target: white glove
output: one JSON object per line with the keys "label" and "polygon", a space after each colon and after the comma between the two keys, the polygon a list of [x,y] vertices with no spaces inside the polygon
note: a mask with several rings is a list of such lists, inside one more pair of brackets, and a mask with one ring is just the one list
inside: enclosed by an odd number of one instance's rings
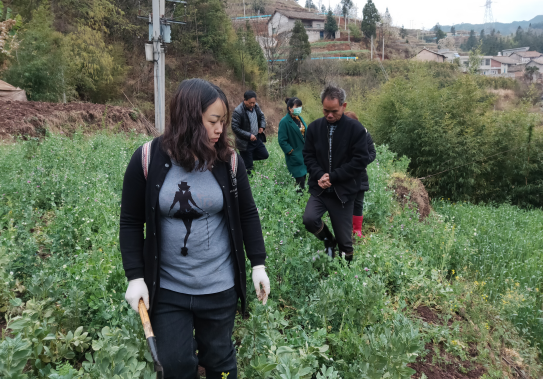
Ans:
{"label": "white glove", "polygon": [[[270,282],[265,270],[265,265],[260,265],[252,268],[252,278],[257,296],[258,299],[262,301],[265,306],[268,296],[270,292]],[[260,285],[263,285],[261,290]]]}
{"label": "white glove", "polygon": [[143,298],[147,310],[149,310],[149,294],[148,289],[145,283],[143,278],[139,278],[130,281],[125,295],[125,299],[130,305],[134,311],[139,312],[138,309],[139,300]]}

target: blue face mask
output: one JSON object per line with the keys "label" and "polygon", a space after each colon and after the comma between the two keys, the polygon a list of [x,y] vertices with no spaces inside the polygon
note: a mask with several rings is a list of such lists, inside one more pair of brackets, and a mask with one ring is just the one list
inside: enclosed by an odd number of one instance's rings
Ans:
{"label": "blue face mask", "polygon": [[298,116],[300,115],[302,111],[302,107],[296,107],[298,108],[294,108],[292,111],[292,114]]}

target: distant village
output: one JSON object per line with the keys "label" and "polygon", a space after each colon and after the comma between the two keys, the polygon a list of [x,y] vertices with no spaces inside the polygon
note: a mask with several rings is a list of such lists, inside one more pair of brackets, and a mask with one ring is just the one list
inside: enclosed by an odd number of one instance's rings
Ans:
{"label": "distant village", "polygon": [[[458,46],[469,37],[471,31],[461,30],[450,33],[444,33],[449,42],[449,48],[440,48],[436,42],[432,43],[424,42],[423,35],[426,40],[431,32],[414,29],[400,32],[400,28],[389,26],[389,34],[388,39],[384,37],[372,47],[372,54],[367,55],[367,47],[354,43],[355,39],[351,34],[351,29],[345,25],[360,25],[360,18],[355,17],[345,20],[343,16],[335,11],[334,16],[337,20],[339,27],[334,35],[327,35],[325,29],[326,13],[291,5],[287,3],[282,3],[280,8],[273,10],[267,15],[239,17],[232,17],[234,22],[251,22],[252,26],[257,32],[257,38],[268,59],[273,59],[269,51],[271,46],[275,47],[283,41],[288,40],[296,22],[301,21],[312,44],[312,59],[410,59],[418,61],[448,62],[458,64],[463,71],[467,71],[469,67],[469,52],[459,52],[454,46]],[[516,48],[503,50],[495,56],[480,56],[480,62],[477,72],[482,75],[523,79],[543,83],[543,53],[531,50],[529,46]],[[334,50],[329,55],[322,46],[325,40],[334,41]],[[527,77],[526,72],[528,67],[535,67],[528,71],[532,74]],[[382,41],[386,40],[386,48]],[[343,46],[338,44],[345,41]]]}

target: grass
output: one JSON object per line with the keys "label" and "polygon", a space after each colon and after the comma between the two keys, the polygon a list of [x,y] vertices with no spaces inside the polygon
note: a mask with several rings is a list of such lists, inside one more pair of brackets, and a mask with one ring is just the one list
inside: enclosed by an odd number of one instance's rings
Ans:
{"label": "grass", "polygon": [[320,52],[312,53],[312,56],[330,55],[337,54],[342,54],[346,56],[357,56],[357,55],[369,53],[369,50],[336,50],[338,51],[334,51]]}
{"label": "grass", "polygon": [[319,42],[310,43],[312,47],[321,47],[334,44],[342,44],[349,43],[346,41],[321,41]]}
{"label": "grass", "polygon": [[[273,289],[267,305],[259,304],[250,283],[248,287],[249,319],[236,318],[235,334],[240,378],[354,378],[408,377],[425,365],[444,367],[444,363],[458,363],[464,371],[482,370],[486,378],[512,377],[515,367],[502,364],[501,356],[533,377],[543,374],[538,348],[543,336],[541,329],[541,263],[543,214],[540,210],[524,211],[512,206],[483,206],[439,200],[434,203],[436,214],[419,223],[416,211],[400,208],[390,187],[392,174],[405,172],[408,162],[379,145],[377,162],[369,166],[371,191],[366,194],[364,239],[356,242],[356,258],[350,266],[338,259],[332,261],[322,253],[322,244],[304,230],[301,220],[308,194],[301,197],[294,191],[294,181],[285,169],[284,156],[274,139],[267,143],[271,159],[258,163],[251,184],[261,219],[268,257],[266,265]],[[71,137],[53,135],[40,140],[21,141],[0,147],[0,295],[0,311],[8,323],[0,341],[0,377],[68,379],[77,378],[153,378],[152,367],[138,317],[123,300],[126,284],[118,244],[119,203],[124,171],[131,154],[148,136],[100,134],[88,137],[78,134]],[[427,308],[436,316],[431,322],[420,313]]]}

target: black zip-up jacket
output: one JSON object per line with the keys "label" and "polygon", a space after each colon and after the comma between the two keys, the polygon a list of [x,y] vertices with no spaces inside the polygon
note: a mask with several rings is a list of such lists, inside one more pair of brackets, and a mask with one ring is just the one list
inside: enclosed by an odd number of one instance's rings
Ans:
{"label": "black zip-up jacket", "polygon": [[[251,125],[244,102],[241,102],[234,110],[232,114],[232,122],[231,124],[232,130],[235,135],[235,139],[236,147],[241,151],[245,151],[251,136]],[[253,111],[256,111],[258,127],[262,127],[265,131],[266,125],[266,119],[257,102],[254,107]],[[256,135],[257,139],[260,135]]]}
{"label": "black zip-up jacket", "polygon": [[344,114],[338,122],[332,138],[332,147],[331,168],[329,161],[329,125],[325,118],[317,119],[308,126],[305,143],[303,151],[304,161],[309,174],[308,184],[310,193],[315,196],[319,196],[325,191],[318,184],[318,180],[327,172],[330,177],[330,181],[338,198],[343,204],[354,199],[361,186],[361,175],[369,160],[368,148],[366,138],[366,130],[358,120],[348,118]]}
{"label": "black zip-up jacket", "polygon": [[[376,152],[374,143],[370,133],[369,133],[366,128],[366,136],[368,148],[369,158],[368,165],[370,164],[375,160],[376,156]],[[368,191],[369,189],[369,178],[367,174],[367,170],[365,166],[361,178],[361,183],[360,190],[363,191]]]}
{"label": "black zip-up jacket", "polygon": [[[171,159],[160,146],[161,136],[153,140],[151,147],[151,158],[148,171],[148,177],[145,181],[142,165],[142,147],[138,148],[131,158],[125,173],[122,193],[120,223],[120,246],[125,273],[128,280],[143,278],[148,288],[150,297],[149,304],[152,311],[160,286],[160,238],[159,193],[168,171],[172,166]],[[230,176],[230,163],[218,161],[213,165],[212,172],[222,190],[224,199],[224,209],[229,232],[231,249],[235,270],[235,287],[239,297],[242,301],[242,310],[245,311],[246,288],[245,253],[244,245],[252,267],[265,264],[266,254],[258,212],[252,194],[243,160],[238,155],[238,166],[235,180]]]}

